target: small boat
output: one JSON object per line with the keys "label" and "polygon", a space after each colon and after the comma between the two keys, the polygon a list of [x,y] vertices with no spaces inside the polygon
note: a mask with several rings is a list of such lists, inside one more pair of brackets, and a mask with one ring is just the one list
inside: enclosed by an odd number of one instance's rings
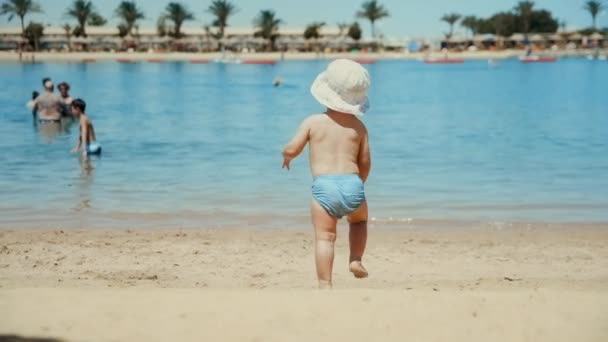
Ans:
{"label": "small boat", "polygon": [[375,64],[376,62],[376,60],[374,59],[354,59],[352,60],[360,64]]}
{"label": "small boat", "polygon": [[131,59],[123,58],[120,58],[116,59],[116,62],[121,63],[135,63],[135,61]]}
{"label": "small boat", "polygon": [[161,63],[166,62],[166,60],[158,58],[159,59],[148,59],[147,62],[150,63]]}
{"label": "small boat", "polygon": [[190,63],[195,64],[208,64],[209,62],[209,60],[203,59],[194,59],[190,61]]}
{"label": "small boat", "polygon": [[82,59],[82,62],[85,63],[92,63],[96,62],[96,59],[90,58],[86,58]]}
{"label": "small boat", "polygon": [[243,64],[262,65],[275,65],[277,61],[275,60],[245,60],[240,62]]}
{"label": "small boat", "polygon": [[426,64],[461,64],[465,62],[465,60],[463,59],[455,59],[445,58],[443,59],[425,59],[422,61]]}
{"label": "small boat", "polygon": [[543,56],[533,55],[531,56],[523,56],[519,58],[520,62],[525,63],[550,63],[555,62],[557,61],[557,57],[549,56]]}

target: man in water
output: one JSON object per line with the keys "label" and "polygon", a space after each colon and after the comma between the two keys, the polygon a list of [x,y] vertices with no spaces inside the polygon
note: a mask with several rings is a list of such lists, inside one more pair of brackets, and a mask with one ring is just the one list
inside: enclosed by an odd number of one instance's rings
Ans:
{"label": "man in water", "polygon": [[63,82],[58,85],[58,89],[60,93],[60,96],[64,104],[64,108],[63,115],[66,116],[72,115],[71,108],[71,104],[73,100],[73,99],[69,94],[70,87],[68,83],[67,82]]}
{"label": "man in water", "polygon": [[283,168],[290,169],[290,162],[300,154],[308,143],[310,156],[310,165],[313,176],[311,216],[315,231],[315,256],[319,288],[331,288],[337,221],[347,215],[350,228],[349,238],[350,246],[349,270],[358,278],[365,278],[369,274],[362,264],[362,257],[366,248],[368,211],[364,190],[364,184],[371,170],[371,159],[366,126],[356,117],[369,109],[368,94],[370,82],[368,73],[361,65],[353,61],[343,59],[332,62],[325,72],[321,73],[312,85],[311,92],[316,99],[327,108],[325,113],[311,116],[304,120],[294,137],[285,147],[283,153]]}
{"label": "man in water", "polygon": [[101,146],[97,142],[94,128],[92,123],[86,113],[86,103],[81,99],[72,100],[71,109],[74,116],[80,120],[80,134],[77,146],[72,151],[72,153],[77,153],[81,149],[84,156],[91,155],[97,155],[101,154]]}
{"label": "man in water", "polygon": [[50,78],[46,78],[42,81],[44,89],[44,93],[39,95],[33,102],[34,110],[39,112],[39,122],[42,124],[61,124],[61,115],[64,103],[62,99],[54,93],[54,86],[52,81]]}

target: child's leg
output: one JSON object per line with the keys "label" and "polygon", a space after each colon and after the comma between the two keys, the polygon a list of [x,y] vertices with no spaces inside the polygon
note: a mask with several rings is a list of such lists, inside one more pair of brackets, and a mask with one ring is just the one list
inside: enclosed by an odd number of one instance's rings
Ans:
{"label": "child's leg", "polygon": [[349,266],[352,273],[358,278],[364,278],[368,276],[368,271],[362,266],[362,257],[365,251],[367,239],[367,231],[368,209],[367,202],[364,202],[360,208],[348,217],[349,225],[350,229],[349,234],[350,251]]}
{"label": "child's leg", "polygon": [[311,214],[312,220],[315,230],[315,257],[318,279],[320,288],[331,288],[332,284],[332,273],[334,257],[334,246],[336,238],[336,233],[337,219],[334,218],[313,199],[311,207]]}

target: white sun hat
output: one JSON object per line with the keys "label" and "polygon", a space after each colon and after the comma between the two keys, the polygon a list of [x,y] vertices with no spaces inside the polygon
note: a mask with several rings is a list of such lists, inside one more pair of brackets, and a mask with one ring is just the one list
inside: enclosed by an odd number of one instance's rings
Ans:
{"label": "white sun hat", "polygon": [[369,108],[368,92],[370,85],[370,78],[366,69],[358,63],[351,60],[343,59],[339,59],[329,64],[326,70],[319,75],[313,83],[311,87],[311,92],[317,101],[328,108],[341,112],[357,115],[363,115]]}

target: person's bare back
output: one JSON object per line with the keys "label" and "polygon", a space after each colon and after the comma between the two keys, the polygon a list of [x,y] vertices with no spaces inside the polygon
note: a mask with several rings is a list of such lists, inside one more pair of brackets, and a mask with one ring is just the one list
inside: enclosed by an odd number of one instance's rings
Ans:
{"label": "person's bare back", "polygon": [[309,142],[309,155],[311,172],[314,177],[324,175],[356,174],[365,182],[369,174],[370,164],[370,155],[367,131],[364,124],[354,115],[342,113],[329,109],[326,113],[313,115],[304,120],[298,131],[290,143],[285,147],[284,154],[289,168],[289,161],[300,153]]}
{"label": "person's bare back", "polygon": [[347,215],[350,228],[349,240],[350,246],[349,268],[356,278],[365,278],[368,274],[361,262],[366,244],[368,211],[364,188],[364,184],[368,177],[371,167],[371,160],[367,129],[357,116],[364,113],[369,107],[367,94],[370,82],[368,73],[361,65],[349,60],[338,60],[330,64],[327,70],[318,76],[311,89],[313,96],[328,109],[324,114],[313,115],[304,120],[297,132],[283,150],[283,168],[290,169],[290,164],[303,150],[309,143],[310,165],[313,176],[311,214],[315,232],[315,251],[318,279],[320,288],[328,288],[332,286],[332,273],[337,221]]}

